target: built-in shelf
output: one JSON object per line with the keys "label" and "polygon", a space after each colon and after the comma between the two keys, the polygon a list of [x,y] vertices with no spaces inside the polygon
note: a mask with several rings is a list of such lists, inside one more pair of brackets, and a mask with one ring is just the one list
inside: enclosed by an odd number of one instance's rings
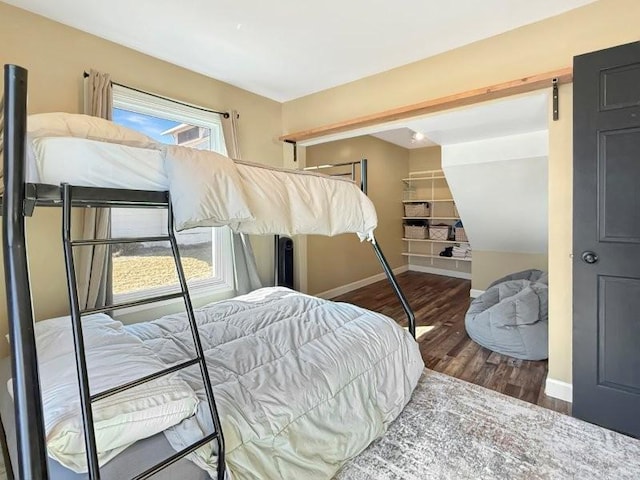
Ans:
{"label": "built-in shelf", "polygon": [[460,220],[460,218],[458,217],[434,217],[428,216],[430,217],[402,217],[403,220]]}
{"label": "built-in shelf", "polygon": [[403,200],[403,203],[419,203],[426,202],[424,203],[439,202],[453,202],[456,200],[452,199],[412,199],[408,200]]}
{"label": "built-in shelf", "polygon": [[[461,218],[454,199],[442,170],[426,170],[424,171],[413,171],[409,173],[408,177],[403,179],[404,187],[402,203],[406,213],[427,214],[427,216],[402,216],[404,225],[411,224],[411,220],[421,221],[414,223],[422,224],[427,228],[447,223],[450,230]],[[472,262],[472,257],[449,257],[441,256],[439,252],[447,252],[458,245],[462,249],[470,248],[471,244],[467,241],[407,238],[403,235],[402,240],[405,244],[405,251],[402,255],[410,258],[409,262],[418,266],[437,266],[441,272],[457,272],[469,273]],[[410,204],[425,203],[430,206],[426,209],[410,208]],[[438,264],[438,259],[448,261],[448,265]]]}
{"label": "built-in shelf", "polygon": [[402,238],[403,241],[420,242],[436,243],[451,244],[469,244],[469,242],[458,241],[452,240],[444,240],[422,239],[418,239]]}
{"label": "built-in shelf", "polygon": [[466,258],[446,257],[438,255],[428,254],[417,253],[403,252],[402,255],[405,256],[414,257],[431,258],[448,260],[463,261],[467,261],[469,262],[473,260],[470,258]]}

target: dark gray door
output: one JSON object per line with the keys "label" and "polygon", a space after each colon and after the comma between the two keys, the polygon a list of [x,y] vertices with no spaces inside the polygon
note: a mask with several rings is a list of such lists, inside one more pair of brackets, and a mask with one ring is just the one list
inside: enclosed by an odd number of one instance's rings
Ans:
{"label": "dark gray door", "polygon": [[634,436],[640,436],[640,42],[629,44],[576,57],[574,61],[574,215],[573,372],[573,413],[576,417]]}

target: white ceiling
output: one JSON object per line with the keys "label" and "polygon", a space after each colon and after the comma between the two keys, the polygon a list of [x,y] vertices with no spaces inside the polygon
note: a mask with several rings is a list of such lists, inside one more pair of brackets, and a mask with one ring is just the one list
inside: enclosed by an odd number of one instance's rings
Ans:
{"label": "white ceiling", "polygon": [[595,0],[451,0],[408,0],[392,3],[387,0],[332,0],[316,1],[282,0],[272,2],[258,0],[2,0],[11,4],[170,62],[279,101],[289,100],[409,63],[558,14],[589,3]]}
{"label": "white ceiling", "polygon": [[410,149],[428,147],[438,145],[435,143],[425,136],[419,140],[414,136],[417,132],[407,127],[404,127],[380,132],[372,133],[373,136],[385,141]]}

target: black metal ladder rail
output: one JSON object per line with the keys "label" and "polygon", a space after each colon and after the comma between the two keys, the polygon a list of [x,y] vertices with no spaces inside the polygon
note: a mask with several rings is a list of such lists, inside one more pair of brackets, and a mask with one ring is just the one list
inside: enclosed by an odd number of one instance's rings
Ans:
{"label": "black metal ladder rail", "polygon": [[[374,237],[370,242],[387,278],[389,281],[404,311],[407,318],[407,328],[415,340],[416,334],[415,315],[394,274],[380,247]],[[360,188],[366,196],[368,193],[368,160],[363,158],[360,162]],[[352,167],[352,178],[355,182],[355,168]]]}
{"label": "black metal ladder rail", "polygon": [[[174,232],[173,216],[171,202],[167,200],[168,220],[168,236],[145,237],[118,239],[72,240],[71,233],[71,215],[73,203],[73,186],[66,184],[62,184],[63,204],[63,242],[70,303],[76,361],[78,369],[78,376],[89,476],[90,480],[100,480],[100,473],[94,429],[92,403],[161,377],[198,364],[199,366],[214,428],[214,432],[135,476],[132,480],[145,480],[209,442],[215,441],[217,448],[217,480],[224,480],[225,476],[224,440],[218,413],[202,346]],[[81,320],[83,315],[131,307],[166,300],[172,298],[183,298],[196,352],[196,357],[168,368],[92,395],[90,388]],[[77,246],[108,245],[119,243],[131,243],[144,241],[169,241],[171,246],[180,285],[180,293],[160,296],[98,308],[81,310],[79,307],[73,248]]]}

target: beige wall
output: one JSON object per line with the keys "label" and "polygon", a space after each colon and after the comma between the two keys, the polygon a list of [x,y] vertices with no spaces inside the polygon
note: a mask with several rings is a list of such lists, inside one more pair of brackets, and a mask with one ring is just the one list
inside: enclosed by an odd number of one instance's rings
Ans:
{"label": "beige wall", "polygon": [[[582,8],[405,66],[286,103],[283,110],[285,132],[296,131],[400,106],[572,65],[572,56],[640,39],[640,2],[636,0],[600,0]],[[550,122],[549,200],[550,342],[549,376],[557,380],[571,382],[571,194],[572,185],[571,168],[571,86],[561,87],[561,108],[559,122]]]}
{"label": "beige wall", "polygon": [[570,383],[572,376],[572,268],[573,210],[572,206],[573,170],[572,128],[573,124],[573,84],[561,86],[559,90],[559,100],[560,116],[558,121],[549,120],[549,162],[548,166],[549,182],[548,195],[549,203],[549,233],[548,252],[549,274],[549,350],[550,354],[549,367],[549,377]]}
{"label": "beige wall", "polygon": [[[241,115],[239,138],[242,153],[245,158],[278,166],[282,165],[283,152],[281,144],[276,139],[281,132],[282,110],[280,104],[229,85],[189,71],[10,6],[0,2],[0,64],[15,63],[29,69],[29,113],[56,111],[80,112],[82,108],[82,72],[92,68],[111,73],[114,80],[135,87],[196,104],[217,109],[237,109]],[[34,305],[36,318],[41,319],[66,313],[68,308],[60,233],[60,209],[40,209],[33,218],[27,220]],[[253,238],[261,275],[266,280],[271,280],[272,262],[272,238]],[[6,306],[4,292],[0,297],[0,334],[6,333]],[[5,342],[0,342],[0,355],[7,353]],[[5,291],[2,283],[0,290]]]}
{"label": "beige wall", "polygon": [[494,281],[506,275],[516,272],[528,269],[536,269],[547,271],[548,265],[546,254],[537,254],[513,252],[503,252],[479,251],[473,250],[472,275],[472,289],[481,290],[485,290]]}
{"label": "beige wall", "polygon": [[[369,196],[375,205],[378,217],[378,227],[374,233],[392,269],[406,264],[406,259],[401,254],[404,248],[402,240],[402,184],[401,179],[405,177],[408,170],[409,155],[407,150],[370,136],[366,136],[333,142],[306,148],[306,162],[308,166],[349,161],[365,158],[369,160],[368,176]],[[308,291],[315,295],[383,272],[370,245],[360,242],[355,234],[347,234],[334,237],[307,236],[307,247]]]}
{"label": "beige wall", "polygon": [[437,170],[442,168],[442,155],[440,146],[431,146],[433,147],[428,147],[412,149],[409,150],[409,171],[432,170]]}

